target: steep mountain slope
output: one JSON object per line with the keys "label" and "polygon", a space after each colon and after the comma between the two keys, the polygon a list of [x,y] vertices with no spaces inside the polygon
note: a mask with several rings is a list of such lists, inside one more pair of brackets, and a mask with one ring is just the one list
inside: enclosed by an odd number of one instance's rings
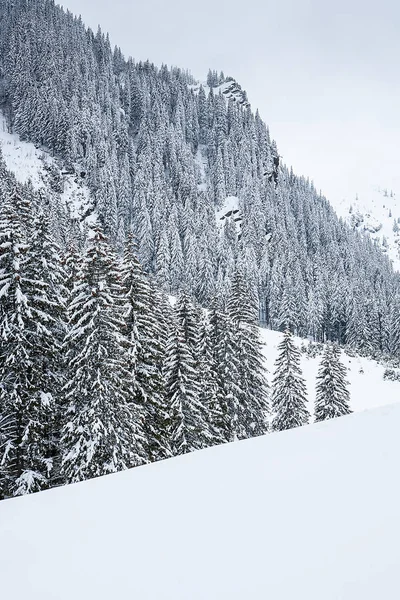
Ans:
{"label": "steep mountain slope", "polygon": [[[260,319],[276,329],[288,324],[295,333],[340,341],[369,352],[398,352],[397,344],[389,337],[399,283],[386,256],[365,236],[340,221],[330,205],[305,177],[299,177],[282,164],[277,147],[259,113],[253,114],[245,93],[232,78],[211,74],[203,87],[186,71],[125,59],[118,48],[112,49],[107,35],[86,29],[82,22],[48,0],[0,0],[0,103],[10,127],[24,139],[53,154],[74,178],[81,178],[90,192],[89,210],[96,214],[113,243],[120,249],[128,233],[133,231],[138,241],[141,264],[165,291],[174,293],[184,287],[203,305],[209,304],[213,297],[226,298],[236,267],[242,267],[260,304]],[[219,229],[214,215],[231,197],[237,198],[241,221],[240,231],[235,219],[228,218]],[[72,239],[67,221],[57,225],[57,239]]]}
{"label": "steep mountain slope", "polygon": [[400,405],[393,405],[320,424],[202,451],[156,464],[78,484],[0,503],[0,568],[3,596],[19,600],[29,597],[33,600],[136,598],[151,600],[275,599],[326,600],[395,600],[400,595],[398,541],[400,534],[398,511],[400,488],[396,475],[399,450]]}

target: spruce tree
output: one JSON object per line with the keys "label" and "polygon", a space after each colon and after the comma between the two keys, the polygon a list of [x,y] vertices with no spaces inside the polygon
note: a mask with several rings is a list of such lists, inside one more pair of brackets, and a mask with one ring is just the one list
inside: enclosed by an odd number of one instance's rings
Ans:
{"label": "spruce tree", "polygon": [[[131,403],[134,386],[132,374],[126,367],[130,364],[129,351],[129,341],[120,333],[124,325],[116,291],[119,274],[115,273],[115,258],[100,227],[96,226],[89,241],[68,309],[70,329],[66,336],[64,346],[67,369],[67,382],[64,389],[67,408],[62,433],[62,461],[61,472],[66,482],[71,483],[110,473],[141,464],[145,462],[144,437],[141,427],[142,419],[139,409]],[[120,301],[123,295],[122,286],[119,292]]]}
{"label": "spruce tree", "polygon": [[320,421],[345,415],[352,412],[349,405],[350,397],[348,389],[348,383],[346,379],[346,369],[340,360],[340,349],[338,346],[326,345],[324,353],[321,362],[317,377],[315,411],[315,421]]}
{"label": "spruce tree", "polygon": [[237,349],[238,371],[239,401],[238,406],[238,430],[236,435],[239,439],[251,437],[266,433],[268,429],[267,417],[269,409],[268,386],[265,375],[264,358],[261,351],[261,346],[257,324],[258,313],[257,308],[257,298],[252,292],[248,282],[241,271],[237,270],[235,274],[228,304],[228,310],[234,325],[235,344]]}
{"label": "spruce tree", "polygon": [[302,373],[300,366],[300,352],[294,342],[292,335],[289,330],[285,330],[282,340],[278,346],[278,356],[275,363],[275,368],[272,385],[272,411],[274,415],[272,423],[272,427],[274,431],[279,431],[307,424],[309,420],[309,413],[306,406],[306,388]]}
{"label": "spruce tree", "polygon": [[4,495],[18,495],[40,490],[49,486],[55,472],[54,467],[58,452],[57,416],[60,412],[59,403],[62,382],[61,359],[61,343],[64,332],[63,323],[62,273],[59,251],[50,234],[48,216],[41,214],[30,224],[29,205],[18,192],[14,191],[7,199],[2,207],[0,234],[2,240],[0,262],[0,281],[1,289],[0,312],[1,340],[0,347],[0,370],[1,374],[0,405],[4,430],[0,427],[1,446],[3,450],[2,468],[4,472]]}
{"label": "spruce tree", "polygon": [[204,421],[202,407],[200,403],[196,369],[192,353],[185,339],[182,327],[177,324],[171,328],[167,346],[167,353],[165,365],[165,375],[166,395],[169,406],[169,436],[170,444],[173,455],[178,455],[202,448],[204,445],[203,438],[206,425]]}
{"label": "spruce tree", "polygon": [[136,245],[133,238],[129,235],[125,248],[121,269],[121,280],[123,288],[124,334],[129,338],[129,367],[134,383],[134,392],[131,400],[141,408],[144,420],[143,424],[146,440],[145,445],[148,459],[152,461],[170,456],[171,452],[169,448],[167,431],[168,411],[165,402],[165,394],[162,370],[165,349],[163,341],[162,322],[154,306],[159,303],[159,296],[154,293],[147,279],[137,258]]}

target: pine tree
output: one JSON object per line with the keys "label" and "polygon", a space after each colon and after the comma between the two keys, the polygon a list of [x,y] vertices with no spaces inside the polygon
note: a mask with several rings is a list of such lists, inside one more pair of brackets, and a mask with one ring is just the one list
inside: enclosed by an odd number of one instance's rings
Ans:
{"label": "pine tree", "polygon": [[320,421],[345,415],[352,413],[349,403],[350,397],[348,389],[348,383],[346,380],[346,369],[340,361],[340,349],[338,346],[326,345],[324,353],[321,362],[317,377],[315,411],[315,421]]}
{"label": "pine tree", "polygon": [[165,368],[165,375],[166,395],[169,405],[169,435],[171,448],[173,455],[183,454],[203,447],[203,438],[206,425],[202,416],[202,407],[199,401],[197,374],[191,351],[184,337],[183,328],[176,324],[171,330],[168,341]]}
{"label": "pine tree", "polygon": [[219,306],[218,299],[213,299],[210,315],[210,335],[212,351],[212,370],[217,389],[216,401],[210,414],[212,428],[216,433],[221,443],[234,441],[238,439],[241,429],[239,421],[240,385],[240,360],[236,338],[235,324],[227,313]]}
{"label": "pine tree", "polygon": [[154,294],[137,258],[136,247],[133,238],[129,236],[126,245],[121,270],[121,278],[124,294],[123,308],[124,312],[124,334],[129,338],[129,366],[134,382],[133,402],[137,404],[142,410],[144,421],[143,425],[146,439],[145,445],[148,459],[152,461],[170,456],[171,452],[169,446],[167,432],[168,411],[165,402],[165,394],[162,373],[162,366],[164,358],[162,323],[157,314],[154,304],[159,302],[158,296]]}
{"label": "pine tree", "polygon": [[[143,433],[140,428],[141,416],[131,401],[134,385],[132,374],[126,369],[130,362],[127,341],[121,334],[123,323],[119,304],[116,300],[119,275],[115,273],[115,259],[101,229],[97,226],[92,232],[68,310],[70,329],[65,339],[64,347],[67,367],[67,382],[64,389],[67,408],[62,433],[62,463],[61,472],[66,482],[75,482],[142,464],[145,460]],[[120,300],[123,294],[121,289],[119,293]]]}
{"label": "pine tree", "polygon": [[268,386],[265,376],[264,359],[261,352],[261,346],[257,324],[258,311],[257,306],[257,299],[241,271],[237,270],[235,274],[228,304],[228,310],[234,324],[234,333],[237,350],[238,368],[239,401],[238,408],[238,430],[236,435],[239,439],[251,437],[266,433],[268,429],[267,415],[269,411],[268,396]]}
{"label": "pine tree", "polygon": [[[0,276],[2,289],[0,305],[1,324],[0,365],[2,380],[0,395],[0,412],[7,427],[0,435],[4,452],[2,463],[4,471],[5,494],[23,494],[49,487],[58,448],[57,429],[58,402],[62,380],[60,351],[63,334],[62,274],[59,250],[49,234],[49,218],[41,213],[31,225],[29,219],[29,206],[16,190],[3,205],[0,228],[2,241]],[[29,244],[24,241],[30,235]]]}
{"label": "pine tree", "polygon": [[278,346],[278,357],[275,363],[275,368],[272,386],[272,412],[275,414],[272,422],[272,427],[274,431],[279,431],[307,424],[309,420],[309,413],[306,406],[306,388],[300,366],[300,353],[293,340],[292,335],[289,330],[285,330],[282,340]]}

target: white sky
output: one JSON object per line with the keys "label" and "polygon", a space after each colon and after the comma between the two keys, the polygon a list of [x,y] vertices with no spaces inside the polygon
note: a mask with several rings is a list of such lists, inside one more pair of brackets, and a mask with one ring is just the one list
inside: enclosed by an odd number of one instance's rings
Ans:
{"label": "white sky", "polygon": [[86,24],[96,30],[97,24],[110,33],[111,43],[119,45],[127,57],[189,68],[196,78],[204,81],[209,67],[234,77],[247,92],[253,108],[259,108],[261,116],[268,125],[285,162],[293,167],[296,173],[308,176],[333,201],[363,193],[374,185],[391,188],[400,195],[400,87],[399,68],[400,46],[400,0],[196,0],[191,2],[180,0],[64,0],[64,6],[82,17]]}

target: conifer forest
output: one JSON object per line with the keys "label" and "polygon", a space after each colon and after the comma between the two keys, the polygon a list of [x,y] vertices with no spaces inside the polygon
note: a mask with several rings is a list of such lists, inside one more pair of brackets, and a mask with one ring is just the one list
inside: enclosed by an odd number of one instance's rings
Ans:
{"label": "conifer forest", "polygon": [[[99,29],[95,32],[50,0],[0,0],[0,109],[10,131],[50,156],[42,186],[19,182],[0,154],[0,499],[81,481],[216,445],[339,417],[351,413],[351,398],[342,350],[377,359],[384,357],[396,365],[400,357],[400,277],[376,243],[341,219],[310,181],[286,166],[259,112],[253,112],[246,93],[232,77],[211,70],[202,85],[188,71],[136,61],[111,46],[108,35]],[[314,414],[310,414],[296,337],[324,345],[317,378]],[[265,367],[259,327],[283,331],[276,362]],[[65,177],[88,190],[85,206],[65,200]]]}

